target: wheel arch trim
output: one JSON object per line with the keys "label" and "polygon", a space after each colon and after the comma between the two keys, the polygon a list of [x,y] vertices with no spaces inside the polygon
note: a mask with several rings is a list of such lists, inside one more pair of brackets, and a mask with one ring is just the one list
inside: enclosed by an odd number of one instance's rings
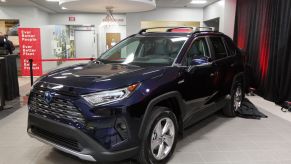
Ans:
{"label": "wheel arch trim", "polygon": [[[168,92],[157,97],[156,97],[149,102],[147,106],[141,123],[138,135],[139,138],[142,138],[142,135],[145,129],[146,129],[146,125],[147,121],[151,118],[149,118],[155,105],[156,105],[160,102],[173,98],[177,101],[181,115],[179,119],[177,119],[181,121],[178,121],[180,131],[181,130],[183,130],[183,123],[182,118],[185,113],[185,104],[183,101],[181,94],[177,91],[170,91],[172,92]],[[177,117],[179,117],[178,115]]]}

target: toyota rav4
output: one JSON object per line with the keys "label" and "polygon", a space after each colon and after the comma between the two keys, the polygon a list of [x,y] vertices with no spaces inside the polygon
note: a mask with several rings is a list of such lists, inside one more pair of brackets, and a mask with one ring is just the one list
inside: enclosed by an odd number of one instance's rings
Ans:
{"label": "toyota rav4", "polygon": [[176,28],[165,28],[167,32],[158,32],[154,29],[145,29],[125,39],[103,54],[97,60],[84,64],[76,65],[53,71],[42,77],[33,85],[29,98],[28,134],[33,137],[58,149],[84,160],[93,161],[119,161],[124,159],[136,157],[140,163],[166,163],[174,151],[178,136],[183,134],[184,129],[221,109],[224,114],[231,117],[235,116],[241,104],[244,94],[243,58],[239,50],[228,36],[212,30],[199,28]]}

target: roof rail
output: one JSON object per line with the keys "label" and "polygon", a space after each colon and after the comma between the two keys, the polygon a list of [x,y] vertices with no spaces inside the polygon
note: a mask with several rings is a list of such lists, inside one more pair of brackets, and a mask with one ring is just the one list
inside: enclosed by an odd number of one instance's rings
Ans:
{"label": "roof rail", "polygon": [[[195,27],[195,32],[209,32],[210,31],[214,32],[215,31],[215,27]],[[207,29],[205,30],[200,30],[202,29]]]}
{"label": "roof rail", "polygon": [[179,29],[189,29],[193,30],[196,28],[194,27],[181,26],[181,27],[178,26],[174,27],[158,27],[146,28],[139,31],[139,34],[144,34],[142,33],[149,31],[147,30],[160,29],[166,29],[166,32],[171,32],[172,30]]}
{"label": "roof rail", "polygon": [[[193,31],[192,33],[199,32],[213,32],[215,31],[215,27],[196,27],[180,26],[182,27],[176,26],[178,27],[158,27],[146,28],[139,31],[139,34],[142,34],[148,31],[148,30],[159,29],[166,29],[166,32],[171,32],[172,30],[181,29],[189,29]],[[201,30],[201,29],[205,29],[206,30]]]}

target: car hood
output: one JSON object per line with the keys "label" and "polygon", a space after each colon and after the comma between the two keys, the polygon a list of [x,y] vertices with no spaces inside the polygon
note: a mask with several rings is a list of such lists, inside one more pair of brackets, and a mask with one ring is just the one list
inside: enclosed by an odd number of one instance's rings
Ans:
{"label": "car hood", "polygon": [[62,89],[72,90],[73,89],[81,94],[94,92],[99,91],[114,89],[128,86],[134,83],[141,82],[148,79],[157,77],[162,75],[165,71],[165,67],[142,67],[126,65],[116,64],[101,64],[91,63],[84,65],[77,65],[57,70],[50,73],[41,79],[39,83],[42,84],[46,84],[49,88],[61,90]]}

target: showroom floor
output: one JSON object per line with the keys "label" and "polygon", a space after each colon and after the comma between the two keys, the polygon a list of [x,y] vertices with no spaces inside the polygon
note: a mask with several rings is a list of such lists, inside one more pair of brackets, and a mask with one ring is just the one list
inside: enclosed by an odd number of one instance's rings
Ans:
{"label": "showroom floor", "polygon": [[[291,122],[284,120],[290,118],[290,113],[282,114],[276,106],[258,97],[249,97],[250,100],[260,108],[258,109],[269,117],[259,120],[236,118],[226,118],[219,114],[215,114],[186,130],[186,135],[179,141],[173,157],[170,163],[175,164],[203,164],[207,163],[220,164],[291,164]],[[24,106],[10,113],[4,117],[0,118],[0,164],[14,164],[18,163],[25,164],[67,164],[88,163],[54,149],[35,140],[30,138],[26,133],[27,107]],[[117,162],[125,164],[134,163],[134,161]],[[22,92],[27,92],[27,89],[22,88]],[[278,115],[286,115],[285,119]]]}

